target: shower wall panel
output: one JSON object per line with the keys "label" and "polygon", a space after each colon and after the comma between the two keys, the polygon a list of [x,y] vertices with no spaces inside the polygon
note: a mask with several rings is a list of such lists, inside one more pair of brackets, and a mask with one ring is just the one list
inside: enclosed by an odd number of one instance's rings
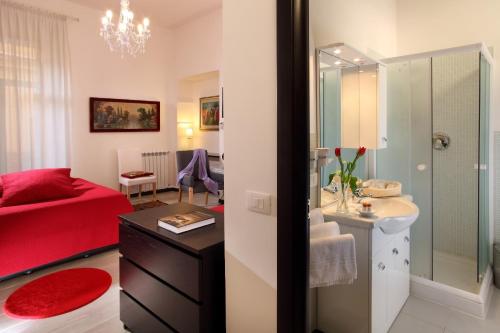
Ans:
{"label": "shower wall panel", "polygon": [[479,117],[479,53],[473,52],[432,58],[433,132],[445,132],[450,138],[450,146],[445,150],[433,150],[433,224],[434,250],[477,260],[478,204]]}

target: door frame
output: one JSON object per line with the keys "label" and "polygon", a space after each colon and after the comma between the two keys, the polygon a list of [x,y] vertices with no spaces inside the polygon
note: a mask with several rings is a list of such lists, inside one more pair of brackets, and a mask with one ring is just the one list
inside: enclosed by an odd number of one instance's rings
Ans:
{"label": "door frame", "polygon": [[277,0],[277,117],[278,123],[277,134],[278,154],[277,191],[278,197],[277,220],[277,252],[278,256],[277,273],[277,331],[285,333],[304,333],[309,329],[308,306],[309,282],[309,230],[308,223],[309,201],[309,152],[310,148],[309,105],[309,0]]}

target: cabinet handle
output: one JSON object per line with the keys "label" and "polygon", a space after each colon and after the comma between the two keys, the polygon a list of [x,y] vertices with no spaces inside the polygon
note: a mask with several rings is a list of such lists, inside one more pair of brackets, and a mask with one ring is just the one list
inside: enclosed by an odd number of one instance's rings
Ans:
{"label": "cabinet handle", "polygon": [[378,264],[378,269],[382,271],[384,271],[386,267],[382,262]]}
{"label": "cabinet handle", "polygon": [[394,255],[398,255],[399,253],[398,249],[396,248],[395,247],[392,251],[392,252]]}
{"label": "cabinet handle", "polygon": [[409,243],[410,242],[410,238],[407,236],[405,236],[404,239],[405,242]]}
{"label": "cabinet handle", "polygon": [[406,266],[409,266],[410,265],[410,261],[407,259],[405,259],[404,262]]}

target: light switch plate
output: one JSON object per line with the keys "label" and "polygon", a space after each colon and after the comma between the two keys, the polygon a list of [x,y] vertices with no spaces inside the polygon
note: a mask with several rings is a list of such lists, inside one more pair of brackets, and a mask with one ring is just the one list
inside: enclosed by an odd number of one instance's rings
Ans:
{"label": "light switch plate", "polygon": [[267,193],[264,193],[252,191],[247,191],[247,207],[249,211],[257,212],[258,213],[267,215],[271,215],[271,195]]}

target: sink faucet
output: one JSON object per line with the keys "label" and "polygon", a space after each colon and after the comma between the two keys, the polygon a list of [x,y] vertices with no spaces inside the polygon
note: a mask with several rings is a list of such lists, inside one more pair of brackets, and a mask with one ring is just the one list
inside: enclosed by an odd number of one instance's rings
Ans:
{"label": "sink faucet", "polygon": [[355,196],[358,200],[357,203],[361,203],[361,200],[365,198],[370,198],[373,196],[369,194],[364,194],[363,192],[363,188],[358,188],[353,192],[354,198]]}
{"label": "sink faucet", "polygon": [[332,183],[328,185],[323,188],[323,190],[324,190],[333,194],[337,193],[339,190],[338,185],[333,183]]}

